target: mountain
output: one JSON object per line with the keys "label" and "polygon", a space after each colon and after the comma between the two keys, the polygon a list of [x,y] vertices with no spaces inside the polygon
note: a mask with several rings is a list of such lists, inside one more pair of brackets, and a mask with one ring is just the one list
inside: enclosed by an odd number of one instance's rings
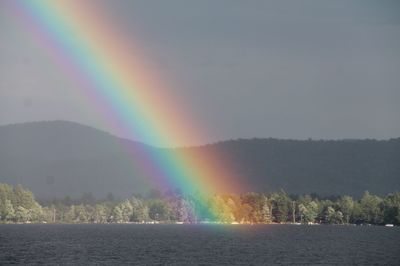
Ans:
{"label": "mountain", "polygon": [[[142,155],[148,152],[160,152],[175,153],[176,149],[160,149],[137,142],[119,138],[102,131],[76,123],[64,121],[50,121],[0,126],[0,182],[12,184],[21,184],[29,188],[39,197],[44,198],[70,196],[76,197],[91,191],[96,197],[103,197],[110,192],[119,197],[128,196],[132,193],[146,193],[153,185],[151,181],[156,173],[140,172],[140,165],[146,162]],[[189,154],[204,154],[216,152],[230,162],[229,167],[241,177],[240,183],[246,184],[252,191],[263,192],[270,192],[282,189],[292,194],[313,193],[324,195],[345,194],[359,196],[366,190],[379,195],[400,190],[400,138],[387,140],[337,140],[333,141],[317,140],[243,139],[225,141],[198,147],[184,148],[194,150]]]}
{"label": "mountain", "polygon": [[118,138],[99,130],[72,122],[60,121],[52,121],[50,122],[37,122],[0,126],[0,182],[12,184],[21,184],[29,188],[39,197],[45,198],[69,195],[76,197],[85,192],[92,192],[97,196],[103,196],[110,192],[123,196],[129,195],[134,191],[138,192],[147,191],[151,185],[141,173],[137,164],[141,162],[143,149],[150,149],[152,148],[140,143]]}

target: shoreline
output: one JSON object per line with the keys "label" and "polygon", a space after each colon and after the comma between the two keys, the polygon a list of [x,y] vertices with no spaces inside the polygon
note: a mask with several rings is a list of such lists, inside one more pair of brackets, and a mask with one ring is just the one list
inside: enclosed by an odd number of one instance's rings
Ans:
{"label": "shoreline", "polygon": [[167,222],[158,222],[156,223],[152,222],[138,223],[134,222],[114,223],[46,223],[28,222],[26,223],[0,223],[0,226],[5,225],[148,225],[157,226],[162,225],[160,226],[167,225],[207,225],[230,226],[252,226],[269,225],[273,226],[276,225],[281,226],[279,225],[300,226],[332,226],[355,227],[400,227],[400,225],[388,224],[327,224],[329,223],[324,224],[314,223],[315,224],[297,223],[252,223],[254,224],[248,223],[233,223],[211,222],[185,223]]}

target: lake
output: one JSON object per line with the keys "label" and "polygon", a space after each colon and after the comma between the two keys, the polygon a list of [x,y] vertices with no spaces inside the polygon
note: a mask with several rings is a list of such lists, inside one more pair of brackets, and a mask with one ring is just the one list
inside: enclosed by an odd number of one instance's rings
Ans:
{"label": "lake", "polygon": [[0,265],[15,264],[40,264],[119,265],[123,264],[136,265],[297,265],[400,265],[400,227],[356,226],[343,226],[323,225],[319,226],[281,225],[155,225],[115,224],[97,225],[93,224],[73,225],[39,225],[0,225]]}

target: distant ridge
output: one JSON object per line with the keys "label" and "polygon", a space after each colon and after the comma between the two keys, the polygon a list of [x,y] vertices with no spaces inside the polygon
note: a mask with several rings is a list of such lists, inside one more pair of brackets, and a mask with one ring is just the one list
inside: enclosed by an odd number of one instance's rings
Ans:
{"label": "distant ridge", "polygon": [[[44,121],[0,126],[0,181],[14,185],[19,183],[29,188],[38,196],[43,198],[68,196],[79,196],[85,192],[91,192],[100,198],[110,192],[119,197],[128,196],[132,193],[144,193],[152,187],[152,177],[147,173],[141,173],[138,166],[143,158],[141,150],[146,149],[162,152],[173,153],[177,149],[160,149],[137,142],[119,138],[100,130],[74,122],[62,121]],[[346,194],[358,196],[365,190],[381,195],[400,190],[400,138],[385,140],[297,140],[263,139],[256,138],[222,141],[217,143],[194,147],[182,148],[211,153],[217,152],[229,160],[232,168],[253,191],[262,192],[276,191],[282,188],[289,193],[297,194],[314,192],[323,195]]]}

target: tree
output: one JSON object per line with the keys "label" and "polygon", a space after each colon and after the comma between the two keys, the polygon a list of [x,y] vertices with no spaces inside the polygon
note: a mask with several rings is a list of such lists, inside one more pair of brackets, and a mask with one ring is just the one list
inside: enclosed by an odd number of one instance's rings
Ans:
{"label": "tree", "polygon": [[311,202],[303,204],[304,203],[299,204],[299,206],[298,206],[301,219],[301,222],[309,223],[311,222],[315,222],[315,220],[318,214],[318,205],[315,201],[311,201]]}
{"label": "tree", "polygon": [[286,222],[288,218],[288,215],[292,201],[286,193],[282,190],[278,193],[274,193],[272,194],[270,199],[272,206],[272,214],[276,221],[276,222],[283,223],[281,222]]}
{"label": "tree", "polygon": [[19,205],[15,211],[15,218],[16,222],[22,222],[24,223],[30,221],[30,219],[29,210],[24,208],[25,207],[20,206]]}
{"label": "tree", "polygon": [[345,223],[347,224],[350,222],[350,218],[353,212],[354,206],[354,201],[352,197],[348,196],[342,196],[338,201],[338,207],[341,212],[343,215]]}
{"label": "tree", "polygon": [[341,211],[337,211],[331,206],[330,206],[326,209],[325,213],[326,219],[328,223],[333,224],[339,224],[343,223],[343,215]]}
{"label": "tree", "polygon": [[17,185],[14,189],[14,196],[15,202],[12,204],[15,206],[20,206],[26,209],[29,209],[36,206],[35,205],[36,201],[35,202],[34,197],[31,191],[27,190],[24,190],[22,186],[21,185]]}
{"label": "tree", "polygon": [[53,223],[54,221],[54,206],[51,206],[47,207],[43,207],[42,210],[42,217],[41,221],[44,222],[49,223]]}
{"label": "tree", "polygon": [[4,205],[1,209],[1,220],[3,220],[7,222],[13,221],[15,218],[15,211],[10,200],[8,199],[6,199]]}
{"label": "tree", "polygon": [[131,220],[133,213],[133,208],[129,200],[126,200],[124,201],[118,205],[122,212],[122,221],[125,222],[129,222]]}
{"label": "tree", "polygon": [[193,196],[184,194],[179,191],[170,191],[161,196],[161,192],[152,191],[153,199],[144,199],[140,196],[134,196],[122,201],[103,201],[103,203],[93,203],[89,193],[86,197],[91,204],[70,205],[66,203],[80,202],[69,198],[57,199],[45,202],[44,208],[36,202],[33,193],[19,185],[14,188],[5,184],[0,184],[0,222],[37,222],[98,223],[114,222],[119,223],[132,221],[137,222],[144,222],[150,219],[157,221],[171,222],[176,221],[189,223],[204,220],[218,221],[224,223],[268,223],[272,220],[279,222],[285,222],[294,218],[304,223],[308,223],[317,221],[334,224],[348,223],[352,222],[378,224],[383,223],[400,224],[400,192],[389,194],[383,199],[366,191],[360,200],[355,201],[349,196],[321,198],[315,195],[289,196],[282,190],[268,197],[260,193],[230,194],[207,196],[197,193]]}
{"label": "tree", "polygon": [[12,187],[6,184],[1,184],[0,182],[0,221],[12,221],[14,218],[14,208],[12,202],[14,201],[13,198],[14,196]]}
{"label": "tree", "polygon": [[138,198],[133,196],[133,197],[130,198],[130,200],[132,207],[132,215],[131,220],[135,222],[142,222],[142,223],[148,220],[149,218],[149,210],[148,208],[141,199]]}
{"label": "tree", "polygon": [[270,223],[272,218],[271,215],[271,211],[270,204],[268,198],[261,194],[257,193],[247,193],[242,196],[242,204],[245,205],[250,206],[251,209],[248,213],[246,219],[248,222],[255,223]]}
{"label": "tree", "polygon": [[361,213],[361,217],[365,222],[370,223],[377,224],[382,222],[382,214],[380,209],[380,205],[382,201],[383,200],[374,195],[371,195],[367,190],[363,195],[360,201]]}
{"label": "tree", "polygon": [[113,222],[118,223],[122,223],[123,221],[123,212],[121,208],[117,205],[118,206],[115,206],[112,212],[112,214],[111,218]]}
{"label": "tree", "polygon": [[305,216],[308,211],[306,207],[303,203],[299,204],[298,206],[300,217],[300,222],[303,223],[304,219]]}
{"label": "tree", "polygon": [[264,223],[270,223],[272,222],[272,218],[271,207],[270,207],[268,198],[266,196],[262,196],[261,203],[260,215],[260,219],[259,222]]}
{"label": "tree", "polygon": [[72,223],[76,222],[75,205],[71,205],[67,211],[66,212],[64,217],[64,221],[68,223]]}
{"label": "tree", "polygon": [[154,199],[149,202],[149,216],[152,220],[159,221],[170,221],[171,216],[170,218],[171,211],[168,205],[163,200],[159,199]]}
{"label": "tree", "polygon": [[89,215],[84,205],[82,204],[75,206],[75,212],[76,222],[83,223],[87,223],[89,220]]}
{"label": "tree", "polygon": [[107,209],[105,205],[103,204],[96,204],[94,210],[94,217],[93,221],[96,223],[106,223],[108,218],[107,215]]}
{"label": "tree", "polygon": [[390,224],[400,224],[400,192],[395,192],[397,193],[392,193],[388,195],[387,195],[383,201],[383,210],[384,222]]}
{"label": "tree", "polygon": [[30,209],[28,209],[30,220],[30,221],[35,222],[40,222],[42,219],[43,215],[43,211],[41,206],[36,202],[34,202],[33,207],[32,205]]}
{"label": "tree", "polygon": [[215,195],[210,200],[210,210],[214,217],[213,217],[215,221],[225,223],[231,223],[234,221],[234,217],[232,212],[228,204],[224,201],[223,197]]}
{"label": "tree", "polygon": [[175,221],[182,222],[190,222],[192,221],[191,212],[191,207],[189,202],[181,195],[175,195],[171,197],[170,196],[169,203],[171,211],[171,219]]}

